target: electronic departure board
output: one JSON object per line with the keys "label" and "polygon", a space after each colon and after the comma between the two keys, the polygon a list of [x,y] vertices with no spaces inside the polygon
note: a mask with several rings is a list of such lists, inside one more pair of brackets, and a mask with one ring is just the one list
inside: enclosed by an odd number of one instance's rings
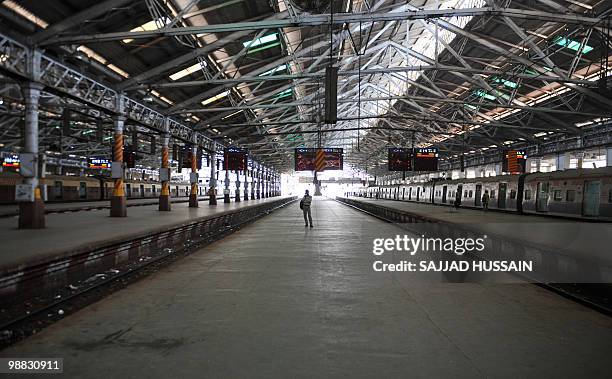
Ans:
{"label": "electronic departure board", "polygon": [[502,161],[502,172],[514,174],[520,174],[526,172],[526,160],[527,156],[525,151],[519,150],[511,150],[506,152]]}
{"label": "electronic departure board", "polygon": [[438,171],[438,148],[416,148],[414,152],[414,171]]}
{"label": "electronic departure board", "polygon": [[224,148],[224,170],[244,171],[246,169],[248,162],[248,157],[247,150],[235,147]]}
{"label": "electronic departure board", "polygon": [[89,169],[110,169],[112,164],[110,160],[102,158],[89,158],[88,165]]}
{"label": "electronic departure board", "polygon": [[412,171],[413,150],[409,148],[388,148],[388,171]]}
{"label": "electronic departure board", "polygon": [[10,155],[8,155],[3,158],[2,165],[3,167],[7,167],[18,168],[20,164],[20,160],[18,155],[14,154]]}
{"label": "electronic departure board", "polygon": [[[343,148],[295,148],[295,171],[310,171],[339,170],[343,170]],[[317,153],[320,149],[321,153]]]}

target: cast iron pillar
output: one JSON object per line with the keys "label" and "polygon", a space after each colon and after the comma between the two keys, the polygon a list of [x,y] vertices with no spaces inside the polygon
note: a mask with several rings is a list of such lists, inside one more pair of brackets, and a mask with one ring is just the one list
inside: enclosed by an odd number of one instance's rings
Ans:
{"label": "cast iron pillar", "polygon": [[[26,229],[39,229],[45,227],[45,216],[44,205],[39,184],[38,150],[39,146],[38,131],[39,127],[38,122],[38,111],[40,94],[44,86],[38,83],[32,82],[28,82],[23,85],[23,90],[25,101],[25,143],[23,153],[24,158],[27,156],[30,162],[27,174],[23,168],[20,173],[24,178],[24,183],[28,188],[29,199],[19,203],[19,216],[18,227]],[[25,158],[20,161],[24,162]]]}
{"label": "cast iron pillar", "polygon": [[227,169],[226,163],[224,160],[225,178],[224,198],[224,203],[230,203],[230,185],[229,172]]}
{"label": "cast iron pillar", "polygon": [[[113,117],[114,127],[114,139],[113,154],[114,158],[112,164],[112,176],[114,180],[114,186],[111,201],[110,217],[127,217],[127,207],[124,186],[124,158],[123,156],[124,136],[123,132],[124,128],[125,117],[121,115],[117,115]],[[124,108],[122,99],[118,101],[121,105],[120,109]]]}
{"label": "cast iron pillar", "polygon": [[169,154],[169,135],[166,129],[162,135],[162,148],[161,152],[162,158],[160,174],[161,186],[161,191],[159,199],[159,211],[171,211],[171,200],[169,186],[170,175]]}
{"label": "cast iron pillar", "polygon": [[197,151],[197,145],[193,145],[191,149],[191,155],[190,153],[191,162],[190,160],[191,165],[191,169],[190,178],[191,188],[189,198],[189,208],[195,208],[199,207],[198,198],[198,175],[197,170],[198,172]]}
{"label": "cast iron pillar", "polygon": [[210,180],[210,187],[208,195],[209,197],[209,205],[217,205],[216,192],[216,157],[215,153],[211,153],[210,156],[211,175]]}

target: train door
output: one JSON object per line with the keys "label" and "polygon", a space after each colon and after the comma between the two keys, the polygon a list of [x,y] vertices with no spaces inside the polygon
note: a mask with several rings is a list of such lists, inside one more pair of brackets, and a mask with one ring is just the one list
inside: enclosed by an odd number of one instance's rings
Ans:
{"label": "train door", "polygon": [[498,208],[503,209],[507,208],[506,207],[506,201],[507,183],[499,183],[498,194]]}
{"label": "train door", "polygon": [[475,206],[481,206],[482,186],[482,184],[476,184],[475,191]]}
{"label": "train door", "polygon": [[586,181],[585,184],[583,204],[583,215],[592,217],[599,216],[600,201],[601,189],[601,181]]}
{"label": "train door", "polygon": [[459,184],[457,187],[455,197],[456,200],[458,200],[458,203],[460,206],[462,198],[463,194],[463,188],[462,184]]}
{"label": "train door", "polygon": [[446,203],[447,201],[447,186],[443,186],[442,193],[442,203]]}
{"label": "train door", "polygon": [[126,193],[127,197],[131,197],[131,186],[130,184],[126,184]]}
{"label": "train door", "polygon": [[537,186],[536,203],[536,211],[541,212],[547,212],[548,210],[549,186],[550,188],[549,182],[539,182]]}
{"label": "train door", "polygon": [[409,193],[408,200],[412,200],[412,187],[409,188]]}
{"label": "train door", "polygon": [[407,188],[403,187],[402,190],[402,200],[405,200],[405,189]]}
{"label": "train door", "polygon": [[61,200],[63,196],[63,185],[62,181],[55,181],[54,184],[53,191],[54,199],[57,200]]}
{"label": "train door", "polygon": [[87,190],[86,183],[84,182],[80,182],[79,185],[79,198],[82,199],[86,199],[87,197]]}
{"label": "train door", "polygon": [[145,196],[145,190],[144,185],[140,185],[140,195],[143,199]]}
{"label": "train door", "polygon": [[417,191],[416,196],[418,202],[420,199],[420,191],[421,187],[417,187]]}

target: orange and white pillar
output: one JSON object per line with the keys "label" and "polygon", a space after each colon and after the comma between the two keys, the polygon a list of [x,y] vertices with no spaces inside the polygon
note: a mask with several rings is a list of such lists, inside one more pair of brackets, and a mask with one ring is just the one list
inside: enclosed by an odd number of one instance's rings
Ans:
{"label": "orange and white pillar", "polygon": [[199,207],[198,200],[198,173],[197,150],[197,145],[193,145],[191,149],[190,161],[191,165],[191,173],[190,177],[191,189],[189,199],[189,208],[195,208]]}
{"label": "orange and white pillar", "polygon": [[127,217],[127,206],[124,185],[124,127],[125,117],[120,115],[113,116],[114,128],[114,142],[113,149],[112,176],[114,180],[114,184],[111,202],[110,217]]}
{"label": "orange and white pillar", "polygon": [[159,211],[171,211],[171,200],[169,184],[170,176],[169,151],[169,135],[166,130],[162,135],[161,164],[160,176],[161,184],[161,191],[159,199]]}

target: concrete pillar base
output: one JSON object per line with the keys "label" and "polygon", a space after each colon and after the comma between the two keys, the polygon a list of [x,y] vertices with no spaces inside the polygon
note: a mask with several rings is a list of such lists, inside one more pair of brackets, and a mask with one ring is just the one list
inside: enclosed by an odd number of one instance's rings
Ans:
{"label": "concrete pillar base", "polygon": [[45,228],[45,210],[44,203],[41,199],[37,199],[33,202],[27,202],[19,203],[19,216],[18,227],[21,229],[40,229]]}
{"label": "concrete pillar base", "polygon": [[247,191],[245,191],[244,196],[244,200],[247,201],[249,200],[249,195]]}
{"label": "concrete pillar base", "polygon": [[127,206],[126,197],[124,196],[112,196],[111,198],[111,202],[110,217],[126,217],[127,215]]}
{"label": "concrete pillar base", "polygon": [[198,198],[197,194],[190,194],[189,199],[189,207],[191,208],[195,208],[199,207]]}
{"label": "concrete pillar base", "polygon": [[259,191],[257,191],[256,196],[257,199],[260,199],[261,197],[261,195]]}
{"label": "concrete pillar base", "polygon": [[240,202],[241,200],[240,191],[236,191],[235,196],[235,202]]}
{"label": "concrete pillar base", "polygon": [[230,195],[228,194],[224,194],[224,203],[230,203]]}
{"label": "concrete pillar base", "polygon": [[212,194],[214,195],[209,195],[209,205],[217,205],[217,202],[216,195]]}
{"label": "concrete pillar base", "polygon": [[171,203],[170,196],[168,195],[160,195],[159,200],[159,206],[158,210],[161,211],[171,211]]}
{"label": "concrete pillar base", "polygon": [[250,198],[254,200],[255,198],[256,200],[255,193],[255,192],[251,192]]}

